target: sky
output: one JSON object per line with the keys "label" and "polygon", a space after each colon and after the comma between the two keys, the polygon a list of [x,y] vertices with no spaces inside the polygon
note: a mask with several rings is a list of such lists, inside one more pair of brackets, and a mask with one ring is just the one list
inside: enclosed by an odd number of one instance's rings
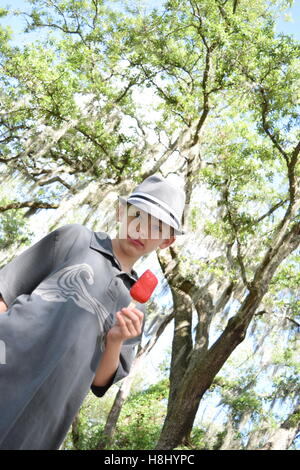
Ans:
{"label": "sky", "polygon": [[280,19],[277,24],[277,29],[276,27],[278,33],[291,34],[297,39],[300,40],[300,0],[295,0],[294,4],[292,8],[287,9],[285,13],[281,15]]}

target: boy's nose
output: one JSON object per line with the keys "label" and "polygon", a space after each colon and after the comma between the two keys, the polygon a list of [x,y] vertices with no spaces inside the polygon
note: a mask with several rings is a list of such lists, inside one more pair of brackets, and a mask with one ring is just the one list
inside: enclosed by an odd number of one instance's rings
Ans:
{"label": "boy's nose", "polygon": [[148,229],[145,225],[140,222],[137,226],[137,231],[140,235],[140,237],[144,239],[148,237],[147,236]]}

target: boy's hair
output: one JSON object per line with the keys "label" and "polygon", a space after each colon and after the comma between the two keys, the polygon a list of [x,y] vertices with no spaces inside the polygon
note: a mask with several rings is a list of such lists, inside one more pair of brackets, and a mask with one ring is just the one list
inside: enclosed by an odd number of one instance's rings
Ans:
{"label": "boy's hair", "polygon": [[[168,226],[170,227],[170,238],[175,236],[175,231],[173,227],[172,226]],[[128,211],[133,205],[127,202],[126,201],[126,206],[127,212],[128,214]],[[137,208],[136,208],[137,210],[139,209]]]}

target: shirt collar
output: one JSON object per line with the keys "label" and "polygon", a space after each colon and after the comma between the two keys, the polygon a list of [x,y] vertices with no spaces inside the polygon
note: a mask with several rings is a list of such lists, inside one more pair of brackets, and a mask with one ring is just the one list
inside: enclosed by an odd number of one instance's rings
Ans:
{"label": "shirt collar", "polygon": [[135,281],[138,279],[138,275],[135,270],[131,269],[131,274],[128,273],[123,271],[120,264],[118,260],[115,256],[113,252],[112,243],[110,236],[107,233],[103,232],[92,232],[91,242],[90,243],[90,247],[100,252],[102,252],[108,255],[112,258],[113,258],[120,270],[126,274]]}

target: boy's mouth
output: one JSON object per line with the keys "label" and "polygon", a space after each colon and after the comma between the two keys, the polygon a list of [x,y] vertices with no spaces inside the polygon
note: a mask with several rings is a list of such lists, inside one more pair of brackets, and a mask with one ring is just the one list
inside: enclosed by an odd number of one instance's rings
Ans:
{"label": "boy's mouth", "polygon": [[130,242],[131,241],[134,245],[144,247],[144,244],[138,240],[136,239],[132,239],[128,234],[127,238]]}

